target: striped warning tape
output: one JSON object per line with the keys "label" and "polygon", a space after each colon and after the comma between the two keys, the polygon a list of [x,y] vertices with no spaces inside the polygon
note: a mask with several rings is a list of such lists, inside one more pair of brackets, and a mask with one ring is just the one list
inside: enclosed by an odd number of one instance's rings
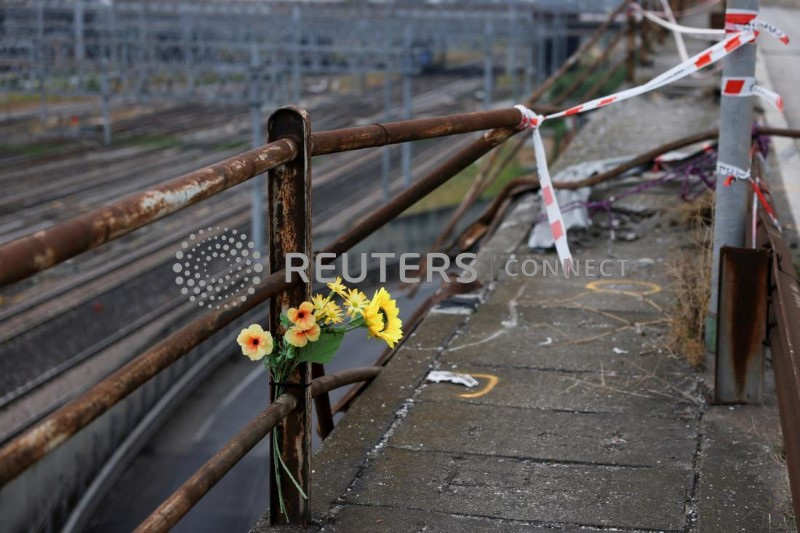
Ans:
{"label": "striped warning tape", "polygon": [[540,132],[540,128],[545,118],[524,106],[519,105],[515,106],[523,116],[520,126],[531,129],[540,188],[546,212],[558,255],[566,276],[573,272],[573,262],[567,239],[566,228],[563,221],[563,217],[556,198],[547,163],[547,159],[543,142]]}
{"label": "striped warning tape", "polygon": [[[641,95],[672,83],[704,68],[720,60],[744,45],[755,41],[758,33],[757,28],[766,29],[771,34],[786,44],[788,40],[783,33],[773,25],[761,22],[756,19],[757,12],[739,10],[729,10],[726,14],[726,31],[730,25],[731,31],[724,39],[663,73],[644,84],[586,102],[563,111],[544,116],[538,114],[522,105],[515,106],[522,115],[520,126],[531,129],[542,196],[558,255],[566,274],[572,271],[573,263],[562,215],[553,188],[540,129],[546,120],[580,114]],[[751,172],[723,162],[718,162],[717,172],[738,179],[749,179]]]}
{"label": "striped warning tape", "polygon": [[740,31],[742,26],[746,25],[753,21],[758,16],[758,11],[739,9],[727,9],[725,15],[725,32],[732,33]]}
{"label": "striped warning tape", "polygon": [[741,97],[756,95],[766,100],[780,111],[783,112],[784,107],[782,97],[777,93],[757,85],[753,77],[722,77],[722,94],[726,96]]}

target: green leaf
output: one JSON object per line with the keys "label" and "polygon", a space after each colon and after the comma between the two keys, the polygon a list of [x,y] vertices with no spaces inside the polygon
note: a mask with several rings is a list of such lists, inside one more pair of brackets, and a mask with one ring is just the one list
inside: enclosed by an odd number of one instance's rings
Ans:
{"label": "green leaf", "polygon": [[319,339],[315,342],[310,342],[304,347],[298,351],[298,361],[303,361],[326,364],[332,360],[341,344],[344,337],[344,332],[338,331],[327,333],[321,333]]}
{"label": "green leaf", "polygon": [[280,322],[280,323],[283,327],[287,329],[293,325],[286,314],[282,313],[279,318]]}

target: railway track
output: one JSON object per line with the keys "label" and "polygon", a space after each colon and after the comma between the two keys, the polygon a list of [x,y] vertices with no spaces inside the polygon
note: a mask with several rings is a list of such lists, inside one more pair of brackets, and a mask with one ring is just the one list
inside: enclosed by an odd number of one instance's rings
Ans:
{"label": "railway track", "polygon": [[[3,290],[5,305],[0,306],[0,410],[11,408],[16,400],[77,364],[90,360],[94,354],[135,333],[147,323],[186,302],[178,297],[171,266],[174,252],[189,233],[203,227],[227,227],[249,232],[249,186],[239,186],[171,217],[36,277],[35,282],[21,283]],[[0,241],[48,224],[58,219],[90,207],[205,164],[206,160],[216,161],[229,154],[194,147],[165,154],[149,151],[113,151],[111,156],[101,151],[95,168],[83,182],[76,170],[96,160],[79,152],[62,182],[42,180],[38,193],[43,201],[19,195],[22,188],[14,188],[18,201],[0,204]],[[355,218],[364,207],[361,198],[380,198],[380,154],[342,154],[315,161],[313,204],[316,224],[338,217]],[[471,109],[472,94],[480,81],[438,80],[415,100],[415,114]],[[333,114],[322,105],[319,114],[327,119],[315,123],[315,129],[332,129],[349,125],[355,109],[342,107],[340,99]],[[439,143],[433,142],[418,148],[414,165],[442,153]],[[358,109],[362,119],[374,122],[382,120],[383,110],[361,104]],[[40,169],[34,163],[28,172],[57,172],[58,163],[45,158]],[[0,182],[24,179],[17,168],[11,178],[0,171]],[[199,307],[183,316],[187,322],[202,311]],[[221,137],[209,136],[206,145],[218,144]],[[399,168],[399,151],[395,151],[393,168]],[[34,206],[17,208],[17,202],[27,202]],[[58,198],[43,199],[49,194],[61,194]],[[68,399],[60,397],[53,407]],[[182,166],[174,163],[189,160]]]}

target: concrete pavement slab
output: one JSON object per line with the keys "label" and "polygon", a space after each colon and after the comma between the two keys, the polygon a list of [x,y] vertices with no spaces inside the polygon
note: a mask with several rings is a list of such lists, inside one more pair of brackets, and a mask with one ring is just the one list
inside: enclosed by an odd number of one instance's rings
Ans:
{"label": "concrete pavement slab", "polygon": [[594,374],[574,374],[562,372],[503,367],[471,367],[467,365],[460,365],[457,370],[475,375],[481,374],[494,376],[498,382],[489,392],[478,398],[464,398],[459,395],[466,393],[462,387],[446,383],[427,384],[422,387],[415,399],[451,404],[455,402],[479,403],[518,408],[572,411],[596,413],[624,413],[631,417],[646,418],[656,416],[695,416],[700,402],[695,393],[697,378],[690,376],[674,383],[652,375],[636,377],[628,375]]}
{"label": "concrete pavement slab", "polygon": [[569,525],[608,526],[675,531],[683,530],[685,521],[684,509],[693,481],[694,473],[681,469],[612,467],[588,465],[543,464],[528,460],[475,455],[439,453],[421,453],[386,447],[378,452],[372,463],[344,497],[344,502],[365,505],[385,505],[432,511],[506,519],[526,520]]}
{"label": "concrete pavement slab", "polygon": [[394,447],[418,450],[491,455],[532,459],[551,462],[682,468],[691,470],[693,453],[696,447],[696,421],[691,419],[630,417],[626,414],[600,414],[537,410],[521,410],[516,408],[454,402],[444,410],[439,402],[415,402],[402,425],[396,429],[388,444]]}
{"label": "concrete pavement slab", "polygon": [[[337,515],[336,521],[321,530],[326,533],[377,532],[407,532],[450,533],[454,531],[463,531],[471,533],[524,533],[532,531],[554,531],[549,525],[530,522],[506,520],[418,510],[405,508],[397,508],[384,506],[378,507],[355,505],[344,505]],[[574,527],[568,526],[557,530],[566,533],[590,533],[602,531],[594,528]]]}

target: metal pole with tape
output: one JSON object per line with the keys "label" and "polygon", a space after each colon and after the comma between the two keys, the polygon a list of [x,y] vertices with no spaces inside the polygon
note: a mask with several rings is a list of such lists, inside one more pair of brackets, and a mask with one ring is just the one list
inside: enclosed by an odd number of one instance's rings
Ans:
{"label": "metal pole with tape", "polygon": [[[711,371],[717,344],[717,328],[720,249],[726,246],[743,247],[745,242],[747,203],[747,192],[751,185],[745,179],[749,173],[751,133],[753,115],[751,98],[730,94],[724,87],[721,99],[719,148],[714,219],[711,294],[706,325],[707,365]],[[753,78],[755,69],[756,49],[754,41],[737,49],[723,60],[723,84],[730,78]],[[759,0],[728,0],[726,15],[726,32],[736,32],[737,28],[752,21],[758,13]]]}

